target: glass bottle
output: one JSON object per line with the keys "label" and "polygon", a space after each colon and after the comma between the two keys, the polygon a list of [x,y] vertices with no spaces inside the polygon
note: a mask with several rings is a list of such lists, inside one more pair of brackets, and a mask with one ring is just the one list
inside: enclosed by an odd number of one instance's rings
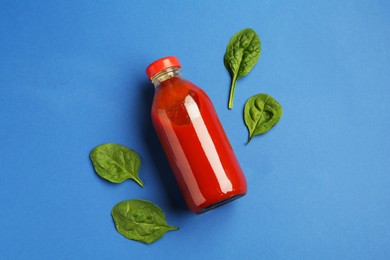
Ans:
{"label": "glass bottle", "polygon": [[190,210],[196,213],[201,213],[219,206],[245,195],[247,191],[247,186],[245,177],[218,117],[211,101],[204,91],[190,82],[182,78],[180,72],[181,65],[176,57],[170,56],[158,60],[149,65],[146,71],[148,77],[156,87],[151,112],[152,122],[185,200]]}

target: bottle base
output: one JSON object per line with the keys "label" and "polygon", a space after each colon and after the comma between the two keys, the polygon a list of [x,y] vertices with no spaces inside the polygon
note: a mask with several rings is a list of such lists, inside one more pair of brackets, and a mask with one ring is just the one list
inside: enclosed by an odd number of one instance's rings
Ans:
{"label": "bottle base", "polygon": [[208,206],[202,209],[195,213],[200,214],[201,214],[216,208],[221,206],[225,204],[235,200],[244,196],[246,194],[239,194],[222,200]]}

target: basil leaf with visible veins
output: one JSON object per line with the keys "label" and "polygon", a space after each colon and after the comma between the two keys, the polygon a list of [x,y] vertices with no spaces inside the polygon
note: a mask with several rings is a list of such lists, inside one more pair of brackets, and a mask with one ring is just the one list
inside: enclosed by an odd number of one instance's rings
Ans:
{"label": "basil leaf with visible veins", "polygon": [[134,151],[122,145],[112,143],[108,143],[97,146],[93,149],[90,154],[90,158],[93,164],[95,170],[98,175],[103,178],[111,182],[116,183],[120,183],[127,179],[132,179],[138,183],[143,188],[143,184],[138,176],[138,172],[140,167],[141,162],[138,154]]}
{"label": "basil leaf with visible veins", "polygon": [[149,244],[154,242],[162,237],[167,231],[178,230],[178,227],[171,226],[167,224],[164,213],[160,208],[149,201],[137,199],[123,201],[114,206],[112,210],[112,215],[118,232],[122,235],[129,239]]}
{"label": "basil leaf with visible veins", "polygon": [[228,108],[232,110],[233,104],[234,94],[237,80],[248,74],[257,62],[260,56],[261,47],[261,43],[260,39],[254,30],[250,28],[247,28],[235,34],[228,43],[224,57],[224,64],[226,68],[229,72],[232,78],[231,83],[229,99]]}
{"label": "basil leaf with visible veins", "polygon": [[282,115],[282,108],[276,100],[270,96],[266,94],[257,94],[248,99],[245,105],[244,112],[244,120],[249,132],[248,144],[255,135],[263,134],[272,128],[279,120]]}

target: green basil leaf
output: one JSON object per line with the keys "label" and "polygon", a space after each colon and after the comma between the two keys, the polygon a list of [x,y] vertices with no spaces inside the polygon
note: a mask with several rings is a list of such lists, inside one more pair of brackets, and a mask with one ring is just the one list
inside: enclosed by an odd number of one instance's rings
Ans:
{"label": "green basil leaf", "polygon": [[165,218],[165,215],[160,208],[149,201],[137,199],[123,201],[114,206],[112,210],[112,215],[118,232],[122,235],[129,239],[149,244],[154,242],[162,237],[167,231],[178,230],[178,227],[168,225]]}
{"label": "green basil leaf", "polygon": [[273,127],[278,122],[282,115],[282,108],[280,104],[272,97],[266,94],[257,94],[248,99],[245,105],[244,112],[244,120],[249,132],[249,138],[247,143],[249,143],[254,136],[265,133]]}
{"label": "green basil leaf", "polygon": [[234,94],[237,80],[248,74],[257,62],[260,56],[261,46],[261,42],[259,37],[253,29],[248,28],[243,30],[242,30],[235,34],[228,43],[224,57],[224,64],[226,68],[229,72],[232,78],[231,83],[230,91],[228,108],[231,109],[233,105]]}
{"label": "green basil leaf", "polygon": [[93,164],[95,170],[98,175],[103,178],[111,182],[116,183],[120,183],[127,179],[132,179],[138,183],[143,188],[143,184],[138,176],[138,172],[141,164],[140,158],[136,152],[122,145],[112,143],[108,143],[97,146],[93,149],[90,154],[90,158]]}

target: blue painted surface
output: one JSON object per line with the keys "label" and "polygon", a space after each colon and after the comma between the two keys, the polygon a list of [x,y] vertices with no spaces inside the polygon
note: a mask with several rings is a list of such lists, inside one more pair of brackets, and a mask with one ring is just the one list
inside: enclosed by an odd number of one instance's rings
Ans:
{"label": "blue painted surface", "polygon": [[[0,259],[319,259],[390,259],[390,25],[390,1],[227,1],[215,3],[203,1],[3,1],[0,7]],[[203,88],[212,100],[248,180],[249,192],[244,198],[200,216],[191,214],[185,206],[151,124],[149,111],[153,95],[153,87],[146,78],[144,70],[151,61],[167,55],[176,55],[183,64],[183,76]],[[165,211],[169,223],[181,227],[179,231],[170,233],[150,246],[125,239],[116,232],[110,214],[111,208],[121,200],[139,198],[153,201]],[[105,141],[121,143],[139,152],[142,159],[140,175],[146,185],[143,189],[130,180],[117,186],[102,180],[94,172],[88,157],[90,149]],[[223,57],[227,42],[235,32],[250,26],[259,33],[263,48],[259,62],[250,74],[238,82],[233,111],[226,109],[230,79],[223,65]],[[284,108],[283,117],[275,128],[246,145],[247,133],[242,117],[245,100],[256,93],[267,93],[276,98]]]}

